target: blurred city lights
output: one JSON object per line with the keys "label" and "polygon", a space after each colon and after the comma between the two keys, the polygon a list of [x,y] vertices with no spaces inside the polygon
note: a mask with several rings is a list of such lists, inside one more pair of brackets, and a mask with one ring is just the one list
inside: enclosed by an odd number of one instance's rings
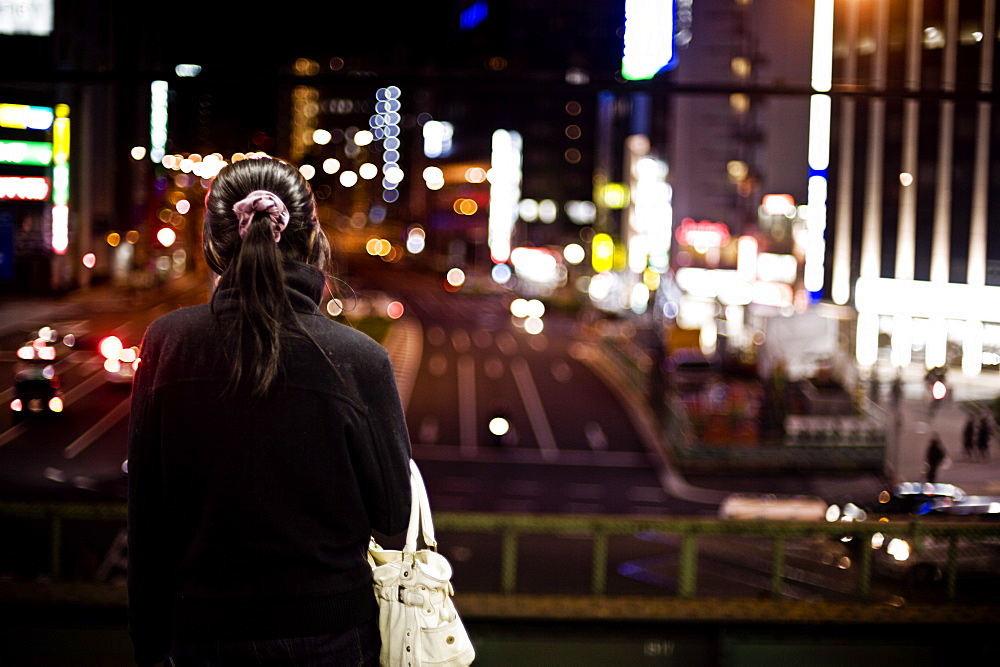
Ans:
{"label": "blurred city lights", "polygon": [[106,240],[107,244],[112,247],[117,247],[121,240],[121,235],[117,232],[112,232],[107,235]]}
{"label": "blurred city lights", "polygon": [[544,328],[544,324],[541,318],[532,316],[529,316],[524,322],[524,330],[528,333],[534,335],[541,334]]}
{"label": "blurred city lights", "polygon": [[404,305],[398,301],[391,301],[386,308],[386,315],[391,319],[399,319],[404,313]]}
{"label": "blurred city lights", "polygon": [[404,173],[402,169],[397,166],[393,166],[386,169],[384,167],[385,180],[395,185],[401,182],[404,177]]}
{"label": "blurred city lights", "polygon": [[310,180],[315,177],[316,171],[314,165],[304,164],[299,167],[299,171],[306,180]]}
{"label": "blurred city lights", "polygon": [[520,218],[526,222],[533,222],[538,219],[539,209],[539,205],[537,201],[532,199],[522,199],[518,204],[518,214]]}
{"label": "blurred city lights", "polygon": [[507,283],[512,276],[511,268],[506,264],[495,264],[491,271],[491,277],[495,283],[503,285]]}
{"label": "blurred city lights", "polygon": [[96,265],[96,257],[94,253],[86,253],[82,258],[82,263],[86,268],[91,269]]}
{"label": "blurred city lights", "polygon": [[453,287],[457,288],[463,285],[466,279],[465,273],[461,269],[456,267],[449,270],[446,275],[446,282]]}
{"label": "blurred city lights", "polygon": [[167,128],[168,118],[168,85],[166,81],[159,80],[151,82],[150,141],[149,157],[155,163],[159,163],[163,160],[165,153],[165,148],[168,136]]}
{"label": "blurred city lights", "polygon": [[176,232],[172,229],[168,227],[162,227],[157,233],[156,237],[159,243],[165,248],[170,247],[176,240]]}
{"label": "blurred city lights", "polygon": [[622,65],[622,76],[628,80],[639,80],[650,79],[663,68],[673,63],[675,54],[673,41],[674,29],[674,0],[625,0],[625,26]]}
{"label": "blurred city lights", "polygon": [[355,133],[353,139],[356,146],[365,146],[370,144],[374,139],[374,135],[369,130],[362,130]]}
{"label": "blurred city lights", "polygon": [[69,244],[69,224],[68,220],[69,216],[68,206],[64,205],[57,205],[52,207],[52,237],[51,246],[54,252],[59,255],[65,254]]}
{"label": "blurred city lights", "polygon": [[518,203],[521,197],[522,157],[522,139],[519,133],[500,129],[494,132],[492,138],[491,168],[489,177],[491,183],[488,222],[488,245],[494,263],[503,263],[509,258],[512,232],[518,216]]}
{"label": "blurred city lights", "polygon": [[194,64],[179,64],[175,66],[175,73],[178,77],[185,78],[189,78],[198,76],[202,70],[201,66]]}
{"label": "blurred city lights", "polygon": [[329,174],[333,174],[340,170],[340,161],[334,158],[329,158],[324,160],[322,167],[325,173]]}
{"label": "blurred city lights", "polygon": [[450,153],[452,148],[453,126],[451,123],[434,120],[429,120],[423,126],[423,147],[424,155],[429,158],[435,158],[446,156]]}
{"label": "blurred city lights", "polygon": [[371,163],[364,163],[359,167],[358,172],[361,177],[367,180],[370,180],[374,178],[378,175],[378,167]]}
{"label": "blurred city lights", "polygon": [[327,311],[331,316],[335,317],[340,315],[343,311],[343,304],[341,300],[337,299],[331,299],[327,304]]}
{"label": "blurred city lights", "polygon": [[144,159],[147,152],[145,147],[141,146],[136,146],[131,149],[130,154],[133,159],[138,161]]}
{"label": "blurred city lights", "polygon": [[491,434],[499,437],[505,435],[509,432],[510,425],[507,419],[500,417],[495,417],[490,420],[488,427]]}
{"label": "blurred city lights", "polygon": [[418,227],[415,227],[408,230],[406,242],[406,247],[409,252],[413,254],[418,254],[425,249],[426,241],[425,233],[423,229]]}
{"label": "blurred city lights", "polygon": [[190,210],[191,205],[189,201],[185,199],[180,199],[175,205],[176,211],[182,215],[187,214]]}
{"label": "blurred city lights", "polygon": [[313,133],[312,138],[313,142],[318,145],[327,145],[332,139],[332,134],[328,130],[322,129],[316,129]]}
{"label": "blurred city lights", "polygon": [[358,181],[358,177],[356,173],[352,171],[345,171],[340,174],[339,180],[341,184],[346,187],[351,187],[355,185]]}
{"label": "blurred city lights", "polygon": [[486,181],[486,170],[480,167],[473,167],[466,170],[465,177],[466,181],[470,183],[482,183]]}
{"label": "blurred city lights", "polygon": [[563,251],[563,258],[569,263],[575,265],[580,264],[585,258],[585,251],[581,245],[573,243],[566,246]]}

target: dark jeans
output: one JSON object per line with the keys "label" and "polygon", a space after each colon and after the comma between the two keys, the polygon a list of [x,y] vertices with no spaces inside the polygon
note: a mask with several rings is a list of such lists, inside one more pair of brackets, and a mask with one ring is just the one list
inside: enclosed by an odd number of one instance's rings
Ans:
{"label": "dark jeans", "polygon": [[316,667],[378,667],[381,644],[377,620],[367,623],[341,633],[297,638],[242,641],[198,641],[174,640],[170,653],[169,664],[175,667],[236,667],[260,665],[273,666]]}

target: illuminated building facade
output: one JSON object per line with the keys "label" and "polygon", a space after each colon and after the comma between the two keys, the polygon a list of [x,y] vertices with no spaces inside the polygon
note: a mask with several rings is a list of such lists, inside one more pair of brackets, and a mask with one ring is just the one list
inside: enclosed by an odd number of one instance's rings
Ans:
{"label": "illuminated building facade", "polygon": [[1000,320],[991,307],[1000,300],[1000,282],[991,276],[988,267],[1000,257],[1000,234],[989,226],[990,212],[1000,207],[1000,191],[994,185],[1000,168],[996,128],[998,111],[993,103],[997,32],[995,1],[919,0],[856,3],[819,0],[816,7],[828,6],[833,18],[832,40],[827,46],[831,63],[830,184],[828,246],[824,294],[836,303],[855,305],[858,315],[855,357],[864,368],[875,364],[879,356],[879,335],[891,341],[891,362],[895,367],[921,361],[929,368],[960,362],[964,372],[973,375],[1000,362]]}

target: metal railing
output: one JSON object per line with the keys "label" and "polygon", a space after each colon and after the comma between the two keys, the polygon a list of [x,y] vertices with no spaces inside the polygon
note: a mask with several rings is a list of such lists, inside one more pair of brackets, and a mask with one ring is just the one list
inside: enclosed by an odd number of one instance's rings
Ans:
{"label": "metal railing", "polygon": [[[786,546],[799,539],[839,542],[846,536],[858,541],[855,597],[861,603],[871,598],[875,549],[869,547],[874,537],[882,545],[894,539],[905,540],[918,555],[929,542],[945,553],[940,571],[947,601],[955,601],[963,557],[972,550],[986,550],[991,564],[1000,565],[1000,522],[941,522],[921,520],[855,523],[730,521],[648,517],[454,513],[443,512],[435,514],[435,524],[443,545],[447,546],[456,535],[467,534],[479,536],[476,545],[488,544],[487,534],[499,539],[499,593],[506,596],[537,593],[518,585],[519,575],[541,565],[522,551],[521,544],[532,536],[551,538],[573,537],[575,546],[589,540],[589,554],[575,548],[576,564],[588,569],[579,580],[590,582],[571,594],[601,597],[609,594],[608,575],[612,568],[609,549],[617,539],[633,539],[638,535],[657,535],[669,546],[677,567],[672,587],[651,586],[643,594],[690,600],[698,596],[700,544],[734,542],[734,553],[744,548],[746,539],[770,540],[770,594],[780,597],[786,584]],[[45,579],[54,582],[65,581],[65,523],[76,521],[119,522],[123,529],[127,511],[123,502],[85,504],[0,502],[0,520],[24,520],[48,523],[48,560]],[[1000,571],[995,569],[985,574],[1000,584]],[[456,576],[462,575],[464,563],[456,563]],[[574,567],[572,558],[559,567]],[[550,551],[533,557],[552,558]],[[984,577],[982,567],[975,574]]]}

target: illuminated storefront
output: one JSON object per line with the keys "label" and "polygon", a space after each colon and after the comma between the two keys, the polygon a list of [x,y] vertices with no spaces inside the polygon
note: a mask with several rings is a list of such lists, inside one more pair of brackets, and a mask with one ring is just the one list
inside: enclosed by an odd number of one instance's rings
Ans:
{"label": "illuminated storefront", "polygon": [[51,285],[51,265],[54,256],[65,255],[70,242],[69,217],[69,177],[70,131],[69,106],[61,104],[54,107],[0,103],[0,282],[23,292],[46,291]]}

